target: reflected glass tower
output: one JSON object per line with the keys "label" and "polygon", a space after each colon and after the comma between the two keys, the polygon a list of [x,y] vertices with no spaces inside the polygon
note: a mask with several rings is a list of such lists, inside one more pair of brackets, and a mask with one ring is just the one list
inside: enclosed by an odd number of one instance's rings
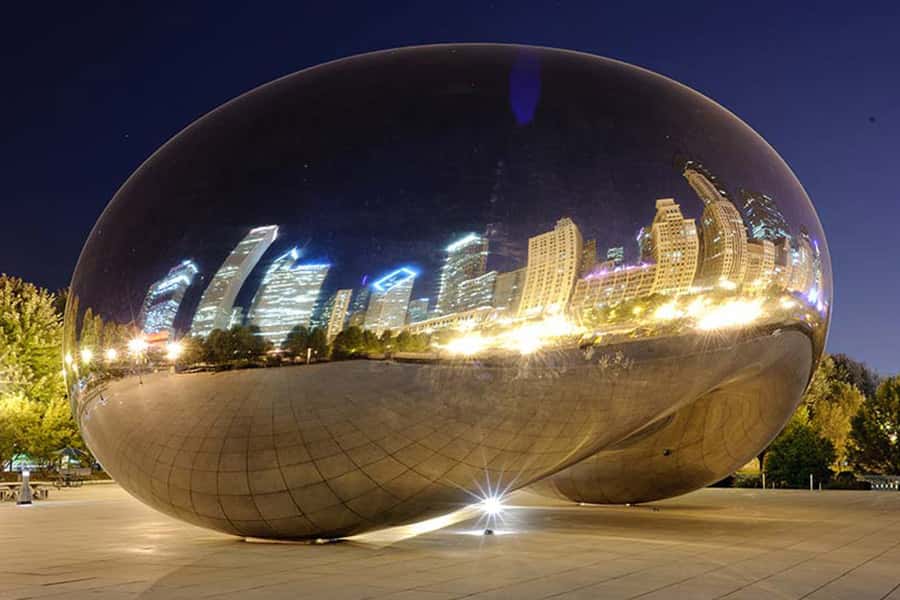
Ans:
{"label": "reflected glass tower", "polygon": [[214,329],[224,329],[228,328],[235,299],[241,287],[252,270],[265,252],[277,237],[278,226],[272,225],[252,229],[239,243],[224,261],[204,291],[197,309],[194,315],[190,333],[195,336],[206,336]]}
{"label": "reflected glass tower", "polygon": [[417,323],[428,319],[428,315],[430,299],[428,298],[421,298],[410,301],[407,314],[407,323],[410,324]]}
{"label": "reflected glass tower", "polygon": [[281,345],[292,328],[296,326],[309,326],[324,281],[330,268],[329,264],[312,264],[302,265],[296,264],[301,254],[296,247],[274,260],[267,270],[262,282],[253,300],[249,314],[250,323],[259,327],[260,335],[277,346]]}
{"label": "reflected glass tower", "polygon": [[492,306],[494,301],[494,293],[495,285],[498,273],[494,270],[478,277],[466,280],[460,283],[458,291],[457,311],[464,311],[481,307]]}
{"label": "reflected glass tower", "polygon": [[405,325],[409,303],[416,272],[406,267],[402,267],[386,275],[374,283],[365,317],[364,328],[380,333],[385,330],[399,328]]}
{"label": "reflected glass tower", "polygon": [[474,233],[470,233],[446,247],[447,256],[441,271],[438,296],[435,311],[437,315],[448,314],[459,310],[459,286],[464,281],[476,278],[485,273],[488,250],[488,242],[487,237]]}
{"label": "reflected glass tower", "polygon": [[516,270],[497,274],[493,296],[493,303],[495,308],[505,310],[510,314],[515,315],[518,311],[524,287],[526,268],[516,269]]}
{"label": "reflected glass tower", "polygon": [[170,334],[173,332],[175,318],[186,291],[199,271],[195,263],[190,260],[185,260],[171,269],[165,277],[153,283],[147,293],[142,308],[141,316],[142,330],[145,334],[151,335],[166,332]]}
{"label": "reflected glass tower", "polygon": [[784,239],[791,240],[790,229],[785,218],[772,197],[763,193],[741,189],[739,193],[742,201],[742,209],[747,221],[750,237],[756,240],[767,240],[774,242]]}

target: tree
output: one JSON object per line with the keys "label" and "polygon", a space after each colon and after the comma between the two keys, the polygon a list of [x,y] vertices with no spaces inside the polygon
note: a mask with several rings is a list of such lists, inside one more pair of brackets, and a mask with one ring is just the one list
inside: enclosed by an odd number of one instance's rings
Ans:
{"label": "tree", "polygon": [[781,486],[802,488],[808,485],[810,474],[819,482],[826,482],[831,479],[832,472],[829,467],[835,461],[835,452],[833,444],[817,432],[812,426],[801,423],[792,422],[779,436],[768,450],[765,462],[765,471],[769,480]]}
{"label": "tree", "polygon": [[358,356],[365,352],[365,339],[363,331],[359,327],[351,326],[339,332],[333,341],[332,346],[332,356],[336,359],[346,359]]}
{"label": "tree", "polygon": [[831,356],[833,363],[835,376],[838,380],[854,386],[867,397],[871,398],[875,395],[878,384],[878,376],[863,363],[852,359],[844,354],[839,353]]}
{"label": "tree", "polygon": [[853,468],[863,472],[883,474],[900,474],[900,376],[895,376],[884,380],[879,384],[874,395],[866,399],[859,411],[852,419],[848,443],[848,459]]}
{"label": "tree", "polygon": [[321,359],[327,358],[329,354],[329,346],[326,333],[324,329],[320,327],[314,327],[310,333],[308,344],[311,351],[312,356]]}
{"label": "tree", "polygon": [[62,322],[54,307],[54,298],[52,294],[20,279],[1,275],[0,280],[0,393],[22,393],[26,399],[44,402],[64,395],[64,383],[61,374],[62,363],[61,358]]}
{"label": "tree", "polygon": [[305,357],[306,349],[308,347],[309,333],[308,328],[302,325],[297,325],[291,329],[287,336],[283,345],[284,351],[289,355],[295,357]]}
{"label": "tree", "polygon": [[846,381],[837,364],[831,356],[826,356],[820,363],[811,381],[802,403],[806,410],[809,424],[820,434],[832,442],[836,452],[836,466],[841,467],[846,463],[846,444],[851,425],[851,420],[865,399],[861,391]]}

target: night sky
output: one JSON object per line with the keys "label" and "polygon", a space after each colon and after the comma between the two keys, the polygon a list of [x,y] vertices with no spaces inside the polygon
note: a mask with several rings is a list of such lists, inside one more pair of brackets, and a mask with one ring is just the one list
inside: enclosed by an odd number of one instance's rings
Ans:
{"label": "night sky", "polygon": [[[686,8],[672,4],[658,10],[579,3],[454,3],[441,11],[428,3],[335,3],[333,8],[254,9],[248,4],[192,2],[189,6],[146,4],[141,8],[124,8],[111,4],[41,6],[41,13],[6,12],[1,40],[4,84],[0,153],[3,166],[4,208],[0,222],[0,270],[54,289],[67,285],[81,246],[100,212],[127,176],[166,140],[200,116],[237,95],[277,77],[328,60],[376,49],[435,42],[494,41],[570,48],[623,60],[672,77],[715,99],[742,118],[771,143],[794,170],[816,206],[831,248],[836,293],[829,351],[850,353],[886,374],[900,371],[900,327],[894,314],[900,292],[900,269],[895,248],[900,204],[889,176],[898,169],[900,128],[900,45],[896,33],[900,10],[889,3],[866,5],[867,14],[849,14],[846,4],[808,10],[753,6],[744,11],[726,5]],[[527,75],[522,94],[528,97]]]}

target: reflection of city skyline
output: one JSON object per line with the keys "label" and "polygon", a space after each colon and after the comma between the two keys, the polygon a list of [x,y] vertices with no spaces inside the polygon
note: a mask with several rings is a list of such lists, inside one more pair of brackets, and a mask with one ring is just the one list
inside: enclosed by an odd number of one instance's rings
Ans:
{"label": "reflection of city skyline", "polygon": [[[331,337],[349,324],[380,332],[388,330],[426,331],[450,326],[490,310],[520,319],[564,312],[576,318],[585,310],[655,294],[677,296],[698,288],[722,287],[760,293],[771,286],[806,295],[818,295],[823,278],[816,244],[802,226],[793,235],[775,200],[766,194],[739,188],[740,208],[724,185],[702,164],[688,160],[679,165],[683,176],[703,204],[699,227],[695,219],[685,218],[681,205],[672,198],[657,199],[654,221],[639,230],[636,240],[637,261],[625,261],[630,253],[622,246],[601,247],[595,239],[585,240],[577,223],[563,215],[552,230],[529,237],[526,263],[508,271],[488,270],[492,245],[516,246],[498,224],[486,224],[482,233],[464,233],[444,248],[442,264],[434,293],[412,301],[421,270],[403,265],[358,288],[335,290],[328,285],[329,265],[301,263],[301,251],[295,248],[271,262],[256,290],[241,289],[277,235],[277,225],[254,228],[235,248],[208,283],[191,323],[190,334],[203,336],[213,329],[246,323],[260,328],[260,334],[278,346],[293,326],[324,326]],[[251,309],[236,304],[236,298],[253,290]],[[290,264],[280,265],[289,254]]]}

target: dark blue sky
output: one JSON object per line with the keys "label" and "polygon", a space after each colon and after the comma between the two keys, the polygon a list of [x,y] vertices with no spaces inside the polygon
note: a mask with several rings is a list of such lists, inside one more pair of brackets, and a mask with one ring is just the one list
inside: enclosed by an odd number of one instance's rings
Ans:
{"label": "dark blue sky", "polygon": [[228,99],[272,79],[327,60],[376,49],[433,42],[482,41],[523,43],[576,49],[635,63],[678,80],[724,104],[763,135],[791,165],[816,205],[831,248],[837,295],[829,351],[850,353],[886,374],[900,371],[900,325],[895,314],[900,290],[898,258],[900,204],[894,179],[900,164],[900,7],[892,2],[786,7],[751,2],[738,9],[729,3],[641,5],[633,8],[589,2],[328,3],[331,8],[275,7],[231,2],[143,3],[139,9],[98,2],[42,4],[39,12],[6,11],[0,40],[3,93],[0,97],[0,162],[3,166],[3,210],[0,219],[0,270],[54,288],[66,285],[85,237],[112,194],[149,154],[190,122]]}

